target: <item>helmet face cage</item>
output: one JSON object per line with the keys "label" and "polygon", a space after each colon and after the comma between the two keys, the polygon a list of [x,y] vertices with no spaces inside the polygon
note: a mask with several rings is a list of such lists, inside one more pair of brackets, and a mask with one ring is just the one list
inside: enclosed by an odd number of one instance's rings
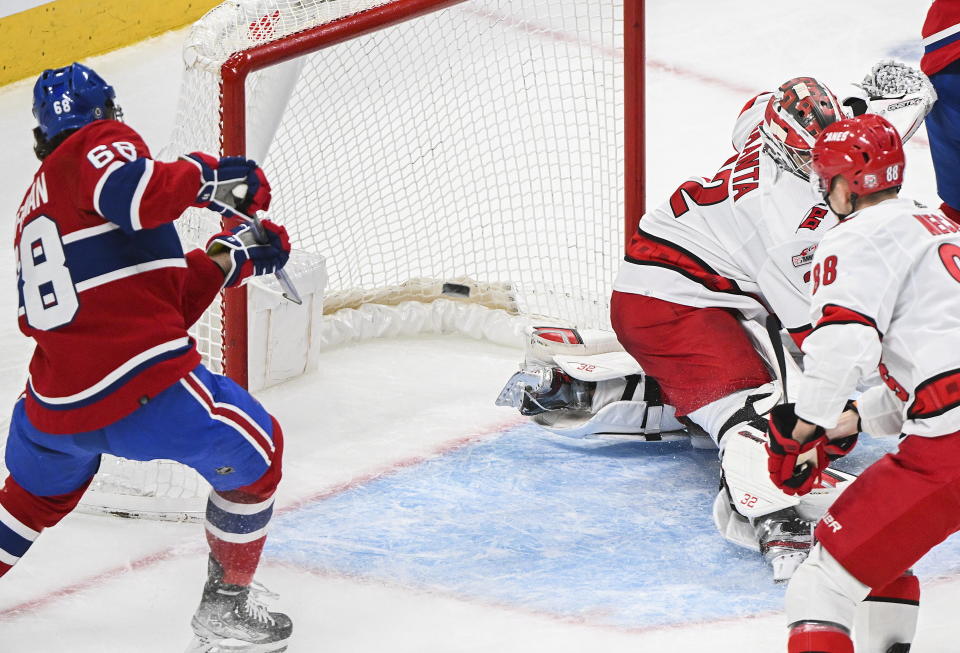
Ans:
{"label": "helmet face cage", "polygon": [[780,86],[768,103],[760,132],[767,152],[781,168],[807,181],[810,177],[810,167],[811,149],[817,137],[827,127],[843,116],[839,103],[832,93],[813,78],[802,77],[789,80]]}

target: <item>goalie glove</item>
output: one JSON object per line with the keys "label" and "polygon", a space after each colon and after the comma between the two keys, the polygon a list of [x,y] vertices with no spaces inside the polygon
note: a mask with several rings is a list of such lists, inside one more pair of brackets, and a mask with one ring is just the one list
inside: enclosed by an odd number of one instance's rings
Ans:
{"label": "goalie glove", "polygon": [[899,99],[911,94],[923,93],[929,98],[931,106],[937,97],[936,93],[926,75],[919,70],[891,59],[877,62],[865,77],[860,86],[866,91],[871,99]]}
{"label": "goalie glove", "polygon": [[264,219],[261,223],[267,242],[259,242],[256,237],[256,233],[252,224],[244,224],[216,234],[208,241],[206,251],[210,257],[226,252],[230,254],[231,268],[225,272],[224,288],[239,286],[249,277],[270,274],[282,269],[289,257],[290,243],[285,227]]}
{"label": "goalie glove", "polygon": [[795,404],[787,403],[775,406],[770,412],[769,417],[768,469],[771,481],[788,495],[805,495],[811,490],[819,477],[820,471],[827,466],[829,457],[826,448],[827,440],[824,428],[817,426],[813,436],[802,444],[792,438],[792,433],[798,419],[794,411]]}
{"label": "goalie glove", "polygon": [[854,115],[860,115],[867,112],[878,114],[890,121],[900,133],[902,142],[906,142],[917,130],[937,99],[937,94],[926,75],[920,71],[905,64],[892,60],[882,60],[873,67],[860,84],[854,84],[857,91],[843,100],[843,104],[851,109]]}
{"label": "goalie glove", "polygon": [[194,206],[208,208],[229,217],[238,217],[236,212],[253,216],[257,211],[268,210],[271,199],[271,187],[263,172],[255,162],[241,157],[222,157],[218,160],[211,156],[200,152],[194,152],[180,158],[197,165],[201,178],[201,185]]}

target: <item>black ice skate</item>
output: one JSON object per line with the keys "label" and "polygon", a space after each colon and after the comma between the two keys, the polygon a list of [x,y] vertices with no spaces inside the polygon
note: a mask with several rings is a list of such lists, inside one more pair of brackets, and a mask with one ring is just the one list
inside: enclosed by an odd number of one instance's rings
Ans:
{"label": "black ice skate", "polygon": [[794,508],[787,508],[756,519],[755,525],[761,553],[766,561],[771,565],[775,582],[786,582],[809,554],[813,540],[812,533],[814,524],[799,517]]}
{"label": "black ice skate", "polygon": [[292,622],[286,614],[268,611],[262,599],[276,597],[259,585],[243,586],[222,583],[223,570],[211,556],[209,564],[209,577],[203,591],[201,602],[191,621],[195,637],[185,653],[279,653],[286,650],[292,630]]}

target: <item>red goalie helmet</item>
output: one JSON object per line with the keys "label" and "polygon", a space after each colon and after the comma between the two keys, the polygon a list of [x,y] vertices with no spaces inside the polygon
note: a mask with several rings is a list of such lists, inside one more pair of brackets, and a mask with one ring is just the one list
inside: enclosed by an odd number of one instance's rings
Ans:
{"label": "red goalie helmet", "polygon": [[811,77],[798,77],[789,80],[781,85],[768,102],[761,128],[761,133],[768,152],[781,167],[805,180],[809,179],[810,152],[818,136],[830,125],[844,117],[839,101],[830,90]]}
{"label": "red goalie helmet", "polygon": [[879,115],[867,113],[857,117],[840,121],[828,127],[818,138],[814,147],[812,163],[813,175],[812,181],[821,194],[828,194],[833,179],[837,176],[844,176],[857,196],[862,196],[902,185],[905,165],[905,158],[899,133],[891,123]]}

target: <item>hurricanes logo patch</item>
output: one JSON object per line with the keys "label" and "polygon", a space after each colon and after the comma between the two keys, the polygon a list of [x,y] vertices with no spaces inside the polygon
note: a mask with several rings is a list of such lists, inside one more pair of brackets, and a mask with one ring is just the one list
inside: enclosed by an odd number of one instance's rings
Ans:
{"label": "hurricanes logo patch", "polygon": [[811,208],[802,221],[797,230],[804,229],[816,230],[820,225],[822,221],[828,214],[828,210],[824,207],[818,205]]}
{"label": "hurricanes logo patch", "polygon": [[817,247],[816,243],[804,249],[797,255],[792,256],[792,263],[794,267],[801,267],[811,263]]}

